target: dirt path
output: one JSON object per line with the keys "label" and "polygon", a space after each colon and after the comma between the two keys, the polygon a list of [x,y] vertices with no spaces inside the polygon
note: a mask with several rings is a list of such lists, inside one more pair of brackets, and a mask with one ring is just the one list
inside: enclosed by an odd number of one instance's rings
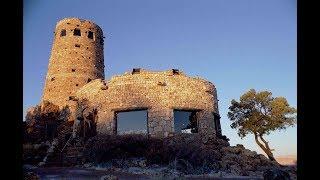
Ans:
{"label": "dirt path", "polygon": [[103,176],[108,175],[112,175],[116,176],[120,180],[128,179],[129,180],[137,180],[139,179],[144,180],[151,179],[146,176],[124,173],[120,173],[103,170],[88,169],[82,168],[78,168],[58,167],[51,167],[49,168],[36,168],[31,170],[27,170],[35,173],[40,176],[41,180],[48,180],[57,179],[72,180],[81,179],[79,180],[90,179],[99,179]]}
{"label": "dirt path", "polygon": [[[154,177],[146,175],[135,174],[120,172],[116,172],[108,170],[98,170],[86,168],[64,167],[47,167],[45,168],[34,168],[26,170],[28,172],[33,172],[37,174],[40,178],[42,180],[57,180],[61,179],[66,180],[88,180],[86,179],[98,180],[102,177],[106,175],[110,175],[115,176],[120,180],[140,180],[159,179],[163,179],[165,178],[163,177]],[[259,179],[261,178],[240,177],[218,178],[201,177],[197,177],[175,178],[170,178],[168,177],[164,179],[184,179],[196,180],[213,179],[220,180],[233,179],[238,180]]]}

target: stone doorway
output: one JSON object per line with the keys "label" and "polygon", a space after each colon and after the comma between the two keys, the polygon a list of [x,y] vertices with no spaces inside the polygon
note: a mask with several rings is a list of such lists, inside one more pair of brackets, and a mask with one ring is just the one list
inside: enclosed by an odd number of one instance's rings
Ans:
{"label": "stone doorway", "polygon": [[198,133],[198,129],[197,110],[174,110],[174,132],[177,133],[186,133],[190,134],[194,133]]}
{"label": "stone doorway", "polygon": [[115,111],[115,122],[116,126],[115,130],[116,134],[120,135],[129,134],[142,134],[147,135],[148,133],[148,113],[147,109],[140,109],[136,110],[129,110]]}

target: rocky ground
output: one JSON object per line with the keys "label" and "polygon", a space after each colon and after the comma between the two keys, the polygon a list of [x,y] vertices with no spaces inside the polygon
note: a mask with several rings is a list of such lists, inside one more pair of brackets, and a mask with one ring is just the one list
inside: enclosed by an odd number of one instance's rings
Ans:
{"label": "rocky ground", "polygon": [[[282,166],[275,162],[271,161],[263,155],[251,150],[245,149],[243,145],[230,146],[228,142],[222,139],[216,138],[206,138],[195,135],[181,135],[158,141],[145,142],[142,137],[99,137],[93,140],[94,144],[88,143],[91,147],[98,147],[98,148],[90,148],[91,154],[99,154],[106,151],[108,156],[101,157],[97,156],[89,158],[91,159],[103,159],[102,163],[95,164],[96,167],[109,168],[118,168],[125,172],[139,174],[161,175],[166,174],[173,176],[177,173],[183,176],[229,177],[262,178],[267,171],[271,171],[274,174],[284,173],[286,177],[290,176],[292,179],[296,179],[296,167]],[[136,151],[126,149],[129,147],[135,147],[143,152],[140,159],[134,158],[115,159],[116,155],[130,154],[138,155]],[[103,147],[99,147],[99,145],[103,144]],[[143,145],[147,145],[142,149]]]}
{"label": "rocky ground", "polygon": [[200,175],[185,175],[178,171],[171,169],[167,167],[147,167],[149,168],[131,167],[126,169],[114,168],[88,167],[89,168],[71,167],[51,167],[41,168],[35,167],[31,168],[25,170],[25,179],[93,179],[116,180],[123,180],[127,179],[132,180],[137,179],[141,180],[150,179],[264,179],[261,177],[239,176],[226,173],[215,173]]}
{"label": "rocky ground", "polygon": [[[57,167],[58,165],[49,161],[59,158],[50,153],[50,143],[44,143],[24,146],[24,156],[25,164],[33,163],[34,166],[25,166],[25,172],[30,172],[24,177],[38,177],[42,179],[100,179],[104,176],[113,179],[181,179],[215,179],[219,178],[244,179],[262,179],[267,176],[271,179],[276,179],[275,176],[280,176],[284,179],[296,179],[296,167],[292,166],[283,166],[275,162],[271,161],[263,155],[246,149],[241,145],[232,146],[225,140],[214,137],[213,138],[197,135],[180,135],[163,139],[154,139],[139,135],[117,136],[111,136],[97,136],[87,141],[83,151],[75,154],[83,154],[67,167]],[[66,152],[71,152],[71,149],[67,149]],[[49,159],[45,161],[41,159]],[[34,175],[30,174],[33,171]]]}
{"label": "rocky ground", "polygon": [[[169,166],[159,166],[155,165],[147,167],[142,167],[138,165],[130,167],[124,168],[117,168],[109,165],[103,164],[97,166],[93,166],[90,164],[86,164],[85,167],[39,167],[28,165],[24,165],[25,179],[90,179],[115,180],[129,179],[130,180],[138,179],[142,180],[149,179],[212,179],[248,179],[255,180],[264,179],[264,176],[241,176],[226,172],[221,171],[219,172],[211,172],[207,174],[198,175],[192,174],[187,175]],[[131,160],[131,162],[140,163],[144,161],[137,159],[135,160]]]}
{"label": "rocky ground", "polygon": [[213,134],[177,134],[164,138],[154,138],[142,135],[96,135],[93,133],[89,136],[83,137],[80,133],[70,141],[72,130],[72,125],[67,119],[67,110],[59,111],[59,108],[49,103],[45,103],[41,106],[37,106],[26,118],[27,120],[24,126],[23,158],[25,174],[24,175],[25,179],[121,179],[206,179],[210,178],[219,179],[264,179],[296,179],[296,173],[297,171],[295,166],[283,166],[273,161],[271,161],[263,155],[244,148],[242,145],[230,146],[227,138]]}

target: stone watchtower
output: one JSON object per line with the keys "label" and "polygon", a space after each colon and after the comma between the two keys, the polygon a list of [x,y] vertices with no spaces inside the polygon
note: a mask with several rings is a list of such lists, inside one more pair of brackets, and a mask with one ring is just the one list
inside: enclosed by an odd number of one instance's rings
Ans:
{"label": "stone watchtower", "polygon": [[69,100],[69,97],[74,95],[75,92],[90,81],[99,78],[104,79],[104,58],[103,49],[104,41],[103,32],[101,28],[93,22],[76,18],[65,18],[57,23],[54,34],[54,39],[51,52],[46,80],[43,92],[42,101],[47,100],[60,107],[61,108],[66,105],[73,106]]}

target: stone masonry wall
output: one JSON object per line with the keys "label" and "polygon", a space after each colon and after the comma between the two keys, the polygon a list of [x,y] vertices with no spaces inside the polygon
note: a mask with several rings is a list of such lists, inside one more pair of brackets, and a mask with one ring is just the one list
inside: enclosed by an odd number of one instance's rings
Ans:
{"label": "stone masonry wall", "polygon": [[[49,62],[45,85],[43,92],[42,101],[47,100],[61,107],[68,105],[74,108],[75,103],[69,102],[69,96],[74,95],[75,92],[90,81],[99,78],[104,80],[104,65],[103,42],[103,33],[100,27],[93,22],[76,18],[65,18],[57,23],[54,34],[54,39],[51,52],[51,56]],[[74,35],[75,29],[80,29],[81,36]],[[89,38],[89,32],[94,37]]]}
{"label": "stone masonry wall", "polygon": [[115,112],[122,111],[145,109],[148,111],[148,132],[151,136],[164,137],[174,133],[174,109],[181,110],[197,110],[196,117],[197,115],[199,133],[208,134],[215,134],[214,119],[213,113],[218,113],[217,93],[213,84],[203,79],[188,77],[181,72],[175,73],[171,70],[160,72],[154,72],[142,70],[136,74],[128,72],[123,75],[112,77],[110,81],[99,80],[95,80],[82,87],[75,95],[79,98],[87,98],[98,110],[97,130],[99,134],[116,134],[116,123]]}

